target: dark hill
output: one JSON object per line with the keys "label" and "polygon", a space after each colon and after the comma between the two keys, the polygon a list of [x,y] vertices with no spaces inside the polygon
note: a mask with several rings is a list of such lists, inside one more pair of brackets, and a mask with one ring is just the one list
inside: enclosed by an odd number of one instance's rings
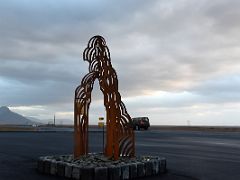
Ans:
{"label": "dark hill", "polygon": [[0,124],[6,124],[13,125],[11,124],[20,125],[30,125],[34,124],[34,122],[26,118],[21,115],[11,111],[8,107],[4,106],[1,106],[3,107],[0,107]]}

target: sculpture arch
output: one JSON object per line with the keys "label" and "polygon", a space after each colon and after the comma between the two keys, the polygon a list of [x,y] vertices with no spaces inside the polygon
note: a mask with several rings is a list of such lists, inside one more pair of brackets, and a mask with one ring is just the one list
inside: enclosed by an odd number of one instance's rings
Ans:
{"label": "sculpture arch", "polygon": [[84,60],[89,62],[89,73],[82,78],[81,84],[77,87],[75,91],[74,108],[74,142],[75,145],[74,150],[74,157],[77,158],[88,153],[88,134],[89,112],[89,108],[91,101],[91,94],[93,87],[94,82],[96,79],[99,81],[100,89],[104,96],[104,104],[106,111],[106,141],[105,152],[104,152],[107,157],[112,157],[116,160],[121,156],[133,157],[135,154],[135,142],[133,129],[131,125],[132,124],[132,120],[129,114],[128,114],[125,106],[121,99],[120,93],[118,91],[118,81],[116,72],[112,66],[111,63],[110,53],[104,38],[100,36],[93,36],[89,41],[86,49],[84,50],[83,57]]}

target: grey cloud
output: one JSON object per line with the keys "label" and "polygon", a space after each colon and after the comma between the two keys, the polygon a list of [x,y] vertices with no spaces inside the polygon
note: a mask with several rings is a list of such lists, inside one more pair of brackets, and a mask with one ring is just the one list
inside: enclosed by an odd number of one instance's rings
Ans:
{"label": "grey cloud", "polygon": [[212,20],[214,29],[217,32],[223,35],[227,33],[232,33],[235,31],[239,30],[240,26],[238,22],[238,18],[240,15],[239,9],[240,3],[240,2],[236,0],[232,0],[228,1],[221,0],[219,1],[214,1],[210,2],[209,6],[205,9],[206,15],[206,16]]}
{"label": "grey cloud", "polygon": [[[44,1],[39,2],[25,1],[24,2],[13,1],[3,3],[0,10],[1,16],[0,22],[1,26],[0,34],[2,35],[0,53],[1,62],[8,61],[28,61],[38,61],[38,63],[56,63],[61,59],[65,57],[69,59],[69,64],[76,63],[72,60],[77,58],[81,59],[81,54],[90,36],[98,33],[109,34],[113,29],[110,24],[114,21],[123,19],[127,17],[130,11],[138,10],[139,7],[144,6],[143,2],[137,6],[132,2],[127,3],[127,5],[120,3],[113,5],[113,3],[96,1],[91,3],[87,2],[81,2],[71,1],[67,3],[56,1]],[[126,6],[123,13],[122,10],[123,6]]]}
{"label": "grey cloud", "polygon": [[214,79],[210,79],[192,88],[192,92],[201,96],[205,98],[208,103],[236,103],[240,101],[240,97],[239,93],[240,89],[240,75],[238,74],[234,74],[226,76],[216,78]]}
{"label": "grey cloud", "polygon": [[[84,72],[85,71],[81,70],[81,65],[86,69],[88,67],[83,64],[78,63],[79,60],[68,63],[68,59],[64,61],[60,61],[57,63],[46,64],[42,62],[27,62],[11,61],[3,63],[0,67],[0,75],[3,77],[12,79],[16,79],[19,81],[27,83],[38,83],[42,81],[57,81],[61,82],[76,81]],[[77,68],[74,64],[76,63],[80,64]]]}
{"label": "grey cloud", "polygon": [[72,99],[74,95],[74,91],[75,87],[73,84],[66,83],[60,82],[62,83],[56,82],[51,82],[37,83],[33,85],[21,84],[22,83],[12,82],[12,84],[5,87],[2,85],[0,92],[1,103],[10,106],[31,105],[42,105],[71,102]]}
{"label": "grey cloud", "polygon": [[[1,36],[0,47],[0,72],[1,98],[2,103],[11,105],[40,105],[71,104],[75,87],[79,84],[81,79],[87,72],[87,63],[82,61],[82,52],[91,36],[97,34],[103,35],[106,39],[111,52],[112,63],[118,74],[120,91],[123,97],[133,97],[156,91],[168,91],[172,93],[180,93],[187,91],[195,97],[186,97],[173,100],[169,99],[148,103],[150,107],[164,106],[168,107],[187,106],[199,103],[217,103],[239,101],[237,93],[238,87],[232,85],[239,84],[238,80],[227,77],[231,72],[236,78],[240,67],[239,58],[239,22],[240,14],[238,10],[240,6],[238,1],[217,0],[213,1],[191,1],[187,0],[165,1],[95,1],[91,3],[87,1],[78,2],[74,1],[32,1],[8,1],[1,4],[0,11],[0,32]],[[94,94],[93,99],[98,100],[103,97],[99,94]],[[215,77],[224,77],[219,80]],[[11,82],[7,84],[3,82]]]}

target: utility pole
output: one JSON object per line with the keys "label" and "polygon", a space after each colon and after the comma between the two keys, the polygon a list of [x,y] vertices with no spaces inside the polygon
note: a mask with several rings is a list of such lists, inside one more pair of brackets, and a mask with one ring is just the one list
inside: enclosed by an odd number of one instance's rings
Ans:
{"label": "utility pole", "polygon": [[55,113],[54,116],[54,125],[53,123],[54,127],[56,124],[55,123],[56,119],[55,118]]}

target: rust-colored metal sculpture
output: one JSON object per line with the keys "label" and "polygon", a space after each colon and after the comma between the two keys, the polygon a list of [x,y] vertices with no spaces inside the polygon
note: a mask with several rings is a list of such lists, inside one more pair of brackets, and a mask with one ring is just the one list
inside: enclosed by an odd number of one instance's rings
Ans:
{"label": "rust-colored metal sculpture", "polygon": [[104,103],[106,110],[106,119],[107,133],[105,151],[105,155],[108,157],[112,157],[116,160],[121,156],[133,157],[135,154],[135,145],[134,134],[132,126],[132,120],[127,111],[124,104],[121,100],[120,92],[119,94],[118,89],[118,81],[116,72],[111,65],[110,54],[109,50],[107,46],[104,38],[100,36],[94,36],[89,40],[88,45],[83,54],[83,59],[89,62],[89,73],[85,75],[81,82],[80,86],[77,87],[75,91],[74,112],[74,134],[75,138],[74,157],[77,158],[88,153],[88,138],[89,106],[91,102],[91,94],[93,87],[94,82],[97,78],[99,80],[100,88],[104,95]]}

